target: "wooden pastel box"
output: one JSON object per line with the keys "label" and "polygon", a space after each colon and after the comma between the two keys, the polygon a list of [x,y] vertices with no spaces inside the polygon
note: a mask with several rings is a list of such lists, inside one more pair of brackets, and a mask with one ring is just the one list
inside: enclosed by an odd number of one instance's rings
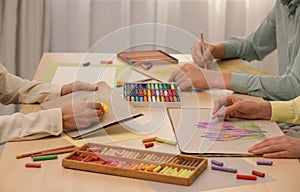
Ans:
{"label": "wooden pastel box", "polygon": [[134,106],[144,106],[165,107],[180,107],[181,105],[181,99],[177,85],[174,83],[125,83],[124,85],[123,96],[126,101],[130,103]]}
{"label": "wooden pastel box", "polygon": [[121,52],[117,54],[117,57],[129,64],[133,65],[136,64],[146,63],[159,64],[166,64],[168,63],[173,64],[177,64],[179,60],[173,57],[169,54],[161,50],[148,50],[146,51],[139,51],[125,52]]}
{"label": "wooden pastel box", "polygon": [[116,146],[89,143],[84,145],[74,152],[63,159],[62,163],[63,167],[68,168],[116,175],[128,177],[162,182],[183,185],[190,185],[203,171],[207,166],[207,159],[200,157],[191,156],[178,154],[178,155],[171,154],[151,151],[127,148]]}

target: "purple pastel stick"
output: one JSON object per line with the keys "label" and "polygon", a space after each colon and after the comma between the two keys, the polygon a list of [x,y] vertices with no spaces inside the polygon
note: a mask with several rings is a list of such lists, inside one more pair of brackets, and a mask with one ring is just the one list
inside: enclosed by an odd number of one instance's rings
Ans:
{"label": "purple pastel stick", "polygon": [[211,166],[212,170],[224,171],[225,172],[237,173],[237,169],[233,168],[222,167],[216,166]]}
{"label": "purple pastel stick", "polygon": [[215,165],[223,167],[221,166],[223,166],[223,162],[222,162],[215,160],[211,160],[211,163]]}
{"label": "purple pastel stick", "polygon": [[256,164],[257,162],[257,165],[268,165],[270,166],[274,163],[272,161],[264,160],[257,160]]}

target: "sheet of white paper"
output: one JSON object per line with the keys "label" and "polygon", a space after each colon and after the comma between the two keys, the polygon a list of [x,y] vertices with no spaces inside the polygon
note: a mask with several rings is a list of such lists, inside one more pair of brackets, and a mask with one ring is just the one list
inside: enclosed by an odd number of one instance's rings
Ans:
{"label": "sheet of white paper", "polygon": [[66,66],[58,66],[54,75],[51,83],[54,84],[65,84],[70,83],[76,81],[81,81],[90,83],[94,84],[100,81],[104,81],[111,87],[115,86],[114,85],[115,78],[116,72],[116,68],[114,67],[91,67],[93,66],[88,67]]}

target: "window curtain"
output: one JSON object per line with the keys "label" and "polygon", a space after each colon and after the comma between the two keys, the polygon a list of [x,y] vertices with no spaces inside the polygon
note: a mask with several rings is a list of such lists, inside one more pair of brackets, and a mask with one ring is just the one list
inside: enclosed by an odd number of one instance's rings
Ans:
{"label": "window curtain", "polygon": [[[198,39],[200,32],[204,32],[206,41],[213,42],[222,41],[236,35],[246,35],[256,27],[262,20],[275,3],[275,0],[177,0],[84,0],[52,0],[53,6],[52,51],[62,51],[83,52],[87,51],[100,39],[120,28],[137,24],[148,23],[157,23],[175,26],[186,31]],[[252,66],[270,73],[277,74],[277,63],[276,52],[261,62],[251,62]],[[193,43],[179,37],[176,40],[177,46],[184,47],[185,52],[188,54]],[[153,37],[158,36],[155,30],[153,30]],[[138,34],[135,34],[128,37],[136,38]],[[168,39],[168,34],[166,30],[165,38]],[[108,52],[109,47],[113,45],[107,44]],[[268,65],[263,65],[263,63],[268,63]],[[272,63],[271,68],[269,63]]]}
{"label": "window curtain", "polygon": [[[27,79],[32,79],[44,51],[49,51],[50,43],[51,4],[51,0],[0,0],[0,62],[4,64],[7,67],[8,71],[12,73]],[[15,106],[5,106],[1,105],[1,114],[7,114],[15,111]]]}

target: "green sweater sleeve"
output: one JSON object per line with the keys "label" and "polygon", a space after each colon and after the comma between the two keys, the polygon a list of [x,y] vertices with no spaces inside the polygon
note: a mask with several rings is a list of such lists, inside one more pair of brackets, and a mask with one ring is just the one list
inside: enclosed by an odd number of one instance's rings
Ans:
{"label": "green sweater sleeve", "polygon": [[295,17],[291,18],[288,17],[287,7],[282,5],[279,0],[277,0],[275,5],[257,29],[245,37],[236,37],[224,42],[225,50],[225,58],[241,58],[248,61],[255,60],[262,60],[267,55],[276,49],[278,50],[279,76],[265,76],[251,75],[232,73],[231,88],[233,91],[262,97],[268,100],[290,100],[300,95],[300,53],[299,49],[300,45],[300,9],[297,9]]}

